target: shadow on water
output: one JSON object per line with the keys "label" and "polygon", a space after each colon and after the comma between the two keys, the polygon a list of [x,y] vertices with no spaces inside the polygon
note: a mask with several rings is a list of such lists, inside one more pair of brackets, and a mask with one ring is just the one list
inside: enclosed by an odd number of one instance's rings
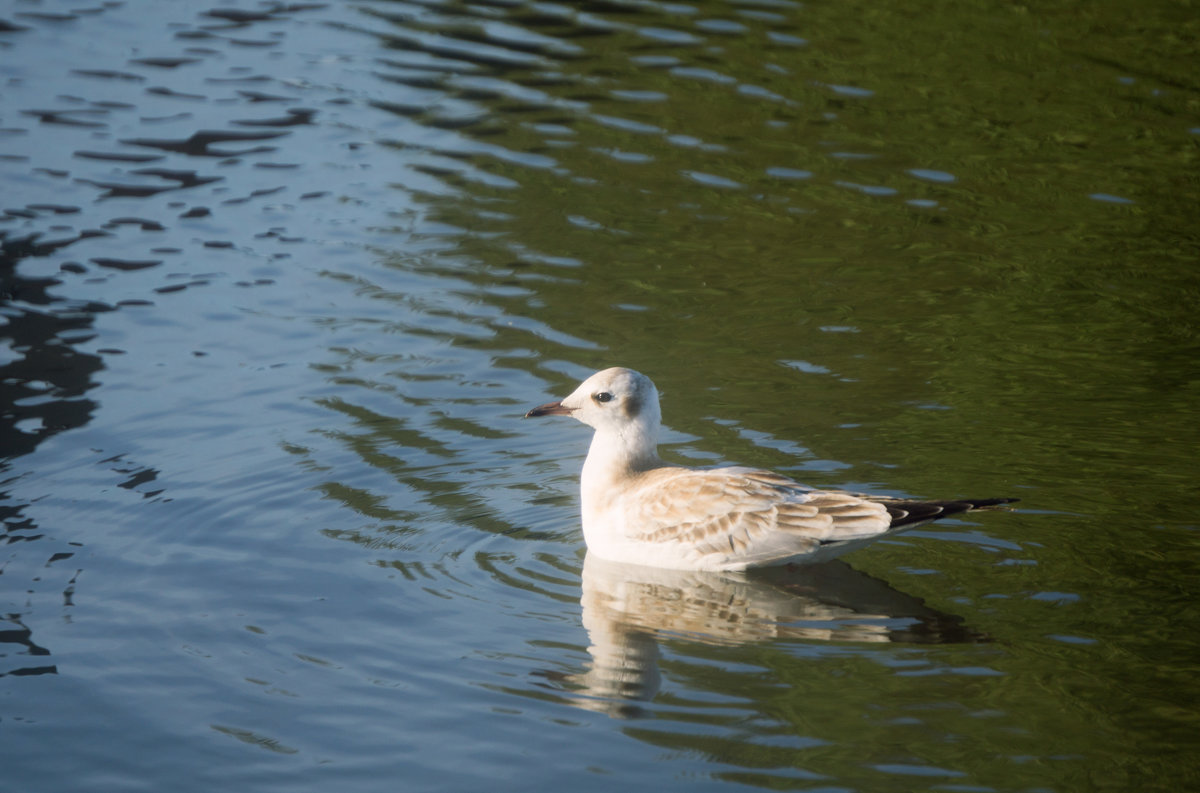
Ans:
{"label": "shadow on water", "polygon": [[14,239],[0,231],[0,314],[6,322],[0,331],[9,356],[0,369],[0,402],[4,407],[0,417],[0,451],[7,460],[31,453],[47,436],[86,424],[97,404],[84,396],[95,385],[90,377],[104,365],[98,356],[78,351],[71,345],[91,338],[94,314],[111,309],[106,305],[88,302],[80,303],[51,297],[46,290],[62,282],[52,278],[25,278],[16,272],[20,260],[48,255],[59,246],[39,243],[35,237]]}
{"label": "shadow on water", "polygon": [[[51,278],[25,278],[16,272],[22,259],[49,255],[61,245],[40,243],[36,237],[13,238],[0,232],[0,339],[7,358],[0,365],[0,519],[5,529],[0,541],[5,545],[36,542],[42,549],[45,569],[68,562],[82,542],[47,537],[34,519],[26,515],[28,504],[13,503],[13,496],[4,489],[14,459],[33,453],[40,444],[55,434],[81,426],[90,421],[97,404],[85,395],[95,386],[91,376],[103,367],[100,357],[76,350],[74,343],[90,338],[95,313],[110,309],[105,305],[51,298],[46,290],[60,282]],[[42,663],[51,652],[33,642],[31,629],[21,622],[21,613],[6,613],[2,619],[14,627],[0,630],[0,642],[18,645],[14,652],[0,652],[2,658],[14,656],[0,671],[0,676],[56,673],[57,667]],[[70,605],[76,578],[80,571],[76,570],[63,591],[64,605]],[[13,575],[2,564],[0,574]]]}

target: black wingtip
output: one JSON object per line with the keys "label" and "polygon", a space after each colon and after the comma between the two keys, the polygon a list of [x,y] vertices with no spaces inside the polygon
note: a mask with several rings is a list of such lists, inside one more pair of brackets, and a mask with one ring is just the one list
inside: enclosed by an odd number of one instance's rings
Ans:
{"label": "black wingtip", "polygon": [[1012,503],[1019,502],[1020,498],[1006,497],[1001,498],[981,499],[966,499],[962,502],[970,505],[970,509],[984,509],[997,507]]}
{"label": "black wingtip", "polygon": [[961,499],[941,501],[910,501],[900,500],[884,502],[892,518],[891,528],[916,525],[970,511],[1002,509],[1007,505],[1021,500],[1017,498],[1006,497],[985,499]]}

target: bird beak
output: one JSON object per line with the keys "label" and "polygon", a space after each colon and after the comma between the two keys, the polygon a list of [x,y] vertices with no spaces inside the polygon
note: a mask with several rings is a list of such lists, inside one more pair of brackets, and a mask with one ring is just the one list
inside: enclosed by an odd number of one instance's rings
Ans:
{"label": "bird beak", "polygon": [[551,402],[533,408],[525,414],[525,418],[552,415],[570,415],[573,408],[564,407],[561,402]]}

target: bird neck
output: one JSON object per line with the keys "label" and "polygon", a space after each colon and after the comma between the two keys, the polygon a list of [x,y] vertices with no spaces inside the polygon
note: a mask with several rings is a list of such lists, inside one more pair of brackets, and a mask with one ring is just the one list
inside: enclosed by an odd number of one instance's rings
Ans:
{"label": "bird neck", "polygon": [[603,429],[597,430],[592,440],[582,473],[581,482],[584,503],[599,506],[607,494],[614,492],[614,485],[641,472],[666,465],[656,453],[657,440],[655,428],[636,423],[617,430]]}

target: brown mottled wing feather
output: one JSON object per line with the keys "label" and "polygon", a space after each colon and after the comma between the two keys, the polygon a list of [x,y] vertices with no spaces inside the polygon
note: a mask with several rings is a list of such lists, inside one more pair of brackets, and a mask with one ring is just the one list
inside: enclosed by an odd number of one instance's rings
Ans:
{"label": "brown mottled wing feather", "polygon": [[654,544],[672,544],[697,557],[731,557],[760,564],[773,560],[802,556],[815,550],[822,544],[868,538],[888,531],[892,519],[887,506],[852,494],[809,491],[791,479],[767,472],[742,469],[661,469],[650,472],[625,500],[625,529],[631,539]]}

